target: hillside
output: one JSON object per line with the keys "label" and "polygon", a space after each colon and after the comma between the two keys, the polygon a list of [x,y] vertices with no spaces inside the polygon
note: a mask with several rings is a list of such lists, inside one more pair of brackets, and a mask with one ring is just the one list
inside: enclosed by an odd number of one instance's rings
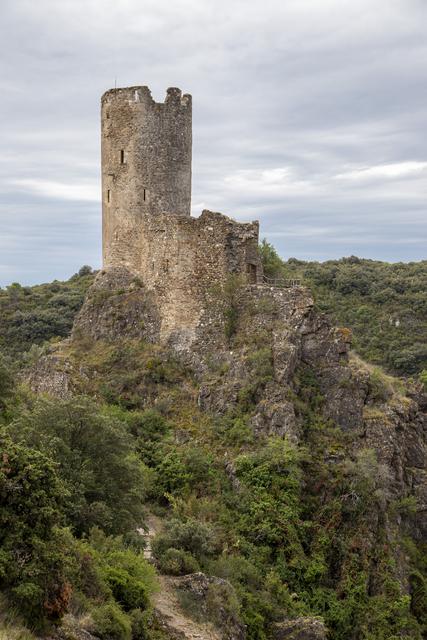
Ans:
{"label": "hillside", "polygon": [[272,247],[264,241],[261,247],[267,274],[271,277],[300,278],[313,292],[318,309],[328,314],[334,323],[351,328],[353,332],[353,348],[365,359],[381,366],[398,375],[415,375],[427,367],[427,261],[408,263],[388,263],[351,257],[322,263],[295,260],[281,261]]}
{"label": "hillside", "polygon": [[[4,600],[0,604],[0,636],[27,639],[46,634],[61,640],[160,640],[186,638],[237,640],[325,640],[381,640],[401,638],[420,640],[427,634],[427,481],[426,400],[417,385],[406,385],[350,353],[350,331],[334,327],[316,310],[309,290],[301,285],[287,289],[245,286],[233,279],[216,299],[224,322],[221,336],[209,334],[189,352],[179,354],[153,338],[144,287],[133,278],[100,273],[88,292],[75,321],[71,340],[55,341],[26,358],[25,385],[12,377],[8,365],[0,366],[0,405],[2,460],[0,471],[0,583]],[[63,285],[72,299],[88,285],[93,276],[84,273]],[[48,292],[31,306],[41,312],[52,304],[52,295]],[[302,265],[279,265],[281,274],[295,274]],[[9,354],[20,354],[19,341],[9,341]],[[34,629],[18,635],[18,620]],[[10,291],[3,293],[4,309],[9,307]],[[51,627],[64,619],[59,631]],[[54,337],[57,325],[46,336]]]}
{"label": "hillside", "polygon": [[[353,349],[369,362],[380,365],[391,373],[401,376],[416,376],[427,367],[427,262],[391,264],[353,257],[321,263],[294,260],[282,261],[271,246],[264,242],[261,247],[266,273],[272,278],[299,279],[312,290],[318,310],[327,313],[334,324],[351,328],[353,335]],[[94,277],[89,268],[84,267],[68,281],[27,287],[14,284],[0,291],[0,322],[1,326],[0,349],[17,361],[33,344],[40,345],[46,341],[67,336],[70,332],[76,314],[82,306],[85,294]]]}
{"label": "hillside", "polygon": [[66,282],[56,281],[50,283],[33,286],[22,286],[18,283],[14,283],[4,289],[0,289],[0,351],[9,356],[13,360],[19,362],[23,353],[29,351],[33,345],[40,345],[53,339],[66,337],[70,334],[75,316],[82,306],[86,292],[93,280],[94,276],[90,267],[84,266]]}

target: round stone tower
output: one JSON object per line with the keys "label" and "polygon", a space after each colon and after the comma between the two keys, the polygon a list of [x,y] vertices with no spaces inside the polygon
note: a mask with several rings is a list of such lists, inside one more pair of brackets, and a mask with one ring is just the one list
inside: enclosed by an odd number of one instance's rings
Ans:
{"label": "round stone tower", "polygon": [[[103,254],[104,266],[109,266],[109,258],[113,245],[116,256],[120,249],[119,245],[125,237],[129,239],[142,223],[143,214],[156,215],[162,213],[190,216],[191,197],[192,123],[192,107],[191,96],[176,88],[169,88],[164,103],[155,103],[148,87],[140,86],[108,90],[101,98],[102,151]],[[129,252],[128,246],[124,251]]]}

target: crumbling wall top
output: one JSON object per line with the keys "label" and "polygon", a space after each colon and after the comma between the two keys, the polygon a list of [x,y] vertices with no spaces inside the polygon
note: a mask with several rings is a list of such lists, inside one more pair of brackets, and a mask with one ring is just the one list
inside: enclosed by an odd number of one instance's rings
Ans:
{"label": "crumbling wall top", "polygon": [[122,102],[141,103],[152,106],[177,105],[184,107],[191,106],[192,98],[190,94],[182,94],[181,89],[174,87],[167,88],[166,96],[164,102],[157,103],[153,98],[150,90],[148,86],[131,86],[133,87],[115,88],[107,91],[102,95],[101,102],[103,106],[106,103],[118,103]]}

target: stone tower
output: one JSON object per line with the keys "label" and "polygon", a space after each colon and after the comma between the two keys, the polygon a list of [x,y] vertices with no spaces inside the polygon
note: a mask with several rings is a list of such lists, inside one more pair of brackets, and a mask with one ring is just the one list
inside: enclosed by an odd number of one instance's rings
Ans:
{"label": "stone tower", "polygon": [[[155,217],[160,214],[176,214],[182,216],[190,216],[191,200],[192,116],[192,105],[191,96],[176,88],[169,88],[164,103],[155,103],[147,86],[139,86],[108,90],[103,96],[101,102],[102,150],[103,259],[105,267],[111,266],[112,259],[117,260],[118,246],[126,253],[127,236],[131,242],[133,231],[139,227],[145,214]],[[123,263],[128,263],[127,257],[123,254]]]}

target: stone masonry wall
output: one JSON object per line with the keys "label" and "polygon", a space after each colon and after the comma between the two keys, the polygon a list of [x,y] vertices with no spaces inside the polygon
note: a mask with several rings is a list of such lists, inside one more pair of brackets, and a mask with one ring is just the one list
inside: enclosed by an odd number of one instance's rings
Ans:
{"label": "stone masonry wall", "polygon": [[183,95],[180,89],[168,88],[165,103],[155,103],[148,88],[139,86],[109,90],[101,98],[102,149],[103,254],[105,263],[109,261],[109,250],[118,228],[125,224],[138,224],[138,216],[144,213],[155,215],[166,212],[186,216],[190,216],[191,198],[192,109],[191,95]]}
{"label": "stone masonry wall", "polygon": [[241,224],[219,213],[204,211],[199,218],[162,214],[156,216],[141,214],[136,225],[135,220],[123,220],[110,247],[106,269],[124,266],[142,281],[146,289],[153,293],[162,320],[160,335],[161,341],[176,339],[188,346],[195,338],[198,326],[209,323],[209,312],[215,290],[226,282],[230,274],[242,274],[249,283],[259,281],[262,276],[262,269],[257,249],[259,231],[257,222]]}
{"label": "stone masonry wall", "polygon": [[160,340],[176,343],[184,348],[195,341],[198,327],[212,326],[220,320],[213,318],[213,290],[223,287],[231,274],[242,274],[247,283],[254,284],[262,279],[262,269],[258,253],[258,223],[241,224],[221,214],[204,211],[199,218],[190,217],[191,195],[191,120],[192,114],[191,97],[174,88],[168,89],[165,103],[155,103],[147,86],[108,90],[101,99],[102,137],[103,265],[105,271],[126,269],[130,276],[139,278],[155,305],[160,318]]}

